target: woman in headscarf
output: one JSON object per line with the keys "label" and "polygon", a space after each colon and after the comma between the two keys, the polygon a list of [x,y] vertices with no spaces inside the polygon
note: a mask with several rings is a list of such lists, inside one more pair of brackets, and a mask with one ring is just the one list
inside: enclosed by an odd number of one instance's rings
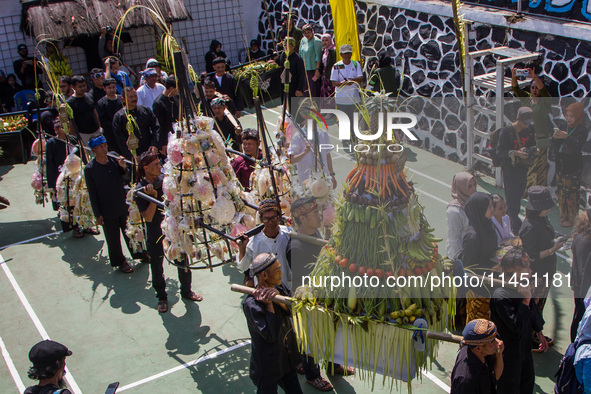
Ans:
{"label": "woman in headscarf", "polygon": [[[466,201],[465,208],[465,214],[468,219],[469,225],[462,241],[462,248],[461,257],[464,267],[468,268],[473,271],[478,275],[489,274],[495,263],[493,260],[498,249],[497,238],[493,223],[491,219],[494,212],[492,201],[492,197],[488,194],[480,192],[476,192]],[[490,312],[489,307],[490,295],[488,289],[484,288],[470,288],[467,292],[467,307],[466,305],[467,318],[466,322],[479,318],[490,319]]]}
{"label": "woman in headscarf", "polygon": [[368,83],[369,87],[372,91],[379,92],[383,91],[391,97],[396,97],[398,93],[400,85],[400,75],[393,64],[393,60],[385,51],[378,53],[378,58],[377,65],[378,69],[373,72],[369,79]]}
{"label": "woman in headscarf", "polygon": [[336,47],[330,34],[327,33],[322,35],[321,40],[322,47],[321,70],[322,77],[321,82],[321,97],[327,97],[332,96],[334,92],[334,87],[331,83],[330,79],[332,71],[333,66],[336,62]]}
{"label": "woman in headscarf", "polygon": [[448,229],[447,236],[446,251],[447,257],[453,260],[459,257],[462,247],[462,240],[465,233],[468,228],[468,220],[465,214],[464,209],[465,204],[468,199],[476,190],[476,178],[468,172],[463,171],[454,175],[452,182],[452,191],[451,189],[452,200],[447,207],[446,216],[447,227]]}
{"label": "woman in headscarf", "polygon": [[556,166],[557,194],[560,211],[560,225],[564,227],[571,227],[579,209],[579,193],[581,185],[581,179],[583,163],[582,154],[582,149],[586,141],[588,131],[582,123],[584,118],[584,106],[580,103],[572,103],[565,109],[564,114],[567,124],[566,130],[556,130],[553,135],[552,140],[552,145],[556,152]]}
{"label": "woman in headscarf", "polygon": [[214,72],[213,64],[213,60],[219,57],[226,59],[227,57],[225,53],[221,49],[223,44],[215,39],[211,41],[209,52],[204,55],[205,59],[206,73],[210,73]]}

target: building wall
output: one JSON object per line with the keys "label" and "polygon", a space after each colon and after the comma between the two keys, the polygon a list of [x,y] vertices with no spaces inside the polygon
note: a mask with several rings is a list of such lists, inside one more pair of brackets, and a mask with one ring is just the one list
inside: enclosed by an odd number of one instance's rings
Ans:
{"label": "building wall", "polygon": [[[369,71],[379,51],[387,51],[389,55],[396,58],[398,68],[403,71],[403,94],[437,99],[444,97],[435,104],[441,106],[436,110],[422,103],[425,112],[417,133],[424,147],[441,156],[465,163],[466,157],[466,132],[461,74],[457,43],[450,3],[425,0],[375,0],[374,3],[355,1],[359,36],[365,61],[365,70]],[[529,17],[511,22],[506,19],[507,11],[483,11],[481,7],[463,5],[462,10],[467,19],[474,21],[474,33],[470,38],[470,51],[479,50],[503,45],[528,51],[541,53],[543,73],[549,91],[555,97],[581,98],[591,95],[591,80],[587,74],[591,71],[591,26],[583,23],[573,23],[566,25],[540,17]],[[293,8],[299,10],[298,27],[309,22],[315,24],[315,33],[332,32],[333,28],[329,10],[328,0],[293,0]],[[267,1],[270,18],[265,12],[260,13],[259,32],[266,46],[272,45],[268,25],[278,28],[276,21],[287,8],[289,3],[279,0]],[[492,72],[497,65],[488,55],[475,63],[475,75]],[[492,130],[493,123],[484,118],[479,121],[480,130]],[[476,136],[480,151],[488,142]],[[556,108],[553,118],[561,118],[560,110]]]}
{"label": "building wall", "polygon": [[[246,47],[245,41],[256,37],[256,21],[257,15],[253,14],[253,8],[257,14],[260,6],[257,0],[192,0],[184,2],[193,19],[174,23],[173,27],[174,35],[184,47],[182,39],[186,40],[189,60],[196,70],[204,70],[204,55],[209,49],[211,40],[216,39],[223,44],[223,49],[234,64],[238,63],[240,50]],[[34,40],[20,32],[20,3],[16,0],[1,0],[0,4],[3,8],[0,12],[0,49],[4,55],[0,61],[0,70],[4,70],[7,74],[13,72],[12,62],[18,58],[16,47],[24,41],[29,47],[29,53],[33,54],[35,46]],[[144,64],[148,58],[153,57],[155,53],[155,39],[151,26],[128,30],[134,42],[125,45],[124,61],[129,65]],[[62,52],[68,56],[74,73],[83,73],[88,71],[84,54],[81,48],[75,47],[70,47]],[[245,19],[249,14],[251,19]]]}

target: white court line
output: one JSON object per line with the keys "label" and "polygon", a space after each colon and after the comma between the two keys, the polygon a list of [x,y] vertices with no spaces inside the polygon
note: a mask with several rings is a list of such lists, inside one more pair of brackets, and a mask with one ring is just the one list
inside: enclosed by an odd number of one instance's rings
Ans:
{"label": "white court line", "polygon": [[282,115],[281,113],[274,110],[266,107],[262,105],[261,104],[261,108],[269,111],[278,115]]}
{"label": "white court line", "polygon": [[442,199],[436,196],[424,191],[419,189],[415,191],[418,192],[418,193],[426,196],[444,204],[447,205],[449,202]]}
{"label": "white court line", "polygon": [[[43,340],[50,339],[49,335],[40,321],[17,282],[1,254],[0,255],[0,265],[7,277],[25,309],[26,310]],[[66,374],[65,378],[71,388],[73,393],[78,394],[83,394],[67,367],[66,368]]]}
{"label": "white court line", "polygon": [[0,338],[0,346],[3,357],[13,379],[16,385],[19,393],[23,393],[26,388],[11,358],[1,337]]}
{"label": "white court line", "polygon": [[0,251],[12,246],[14,246],[22,244],[27,243],[41,239],[55,235],[63,233],[64,232],[60,230],[60,231],[55,232],[40,236],[26,240],[11,244],[3,246],[0,247]]}
{"label": "white court line", "polygon": [[451,389],[450,387],[430,372],[426,370],[421,370],[421,374],[426,377],[433,382],[447,393],[450,393]]}
{"label": "white court line", "polygon": [[250,344],[252,342],[248,340],[232,346],[217,352],[199,358],[195,360],[178,366],[162,372],[143,379],[133,383],[127,385],[117,389],[117,392],[121,392],[138,386],[143,384],[160,378],[183,369],[191,367],[196,365],[202,362],[213,359],[219,356]]}

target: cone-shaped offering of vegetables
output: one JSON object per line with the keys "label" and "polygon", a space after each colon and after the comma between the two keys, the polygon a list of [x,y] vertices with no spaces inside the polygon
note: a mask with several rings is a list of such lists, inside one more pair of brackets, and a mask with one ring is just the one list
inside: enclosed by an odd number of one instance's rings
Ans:
{"label": "cone-shaped offering of vegetables", "polygon": [[[404,169],[406,155],[402,146],[378,140],[357,156],[357,163],[347,178],[344,195],[339,204],[332,237],[319,254],[309,281],[305,281],[294,293],[297,302],[293,310],[297,334],[304,349],[320,360],[344,362],[359,369],[358,373],[373,385],[378,371],[393,384],[399,379],[410,382],[418,369],[426,367],[429,359],[434,359],[437,346],[428,339],[425,352],[418,352],[413,345],[416,318],[426,319],[430,330],[444,331],[454,312],[453,288],[431,280],[433,276],[442,277],[442,263],[436,243],[442,240],[435,237],[423,213],[412,183],[408,181]],[[292,266],[297,263],[292,255]]]}

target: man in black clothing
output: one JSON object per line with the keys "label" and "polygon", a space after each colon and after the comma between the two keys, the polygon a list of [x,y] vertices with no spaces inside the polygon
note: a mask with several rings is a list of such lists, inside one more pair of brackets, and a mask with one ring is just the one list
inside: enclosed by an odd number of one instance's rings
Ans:
{"label": "man in black clothing", "polygon": [[[288,37],[286,40],[286,46],[287,50],[281,54],[277,62],[282,71],[282,77],[287,71],[289,76],[289,89],[288,98],[299,97],[303,96],[303,93],[305,89],[306,74],[303,60],[295,50],[296,47],[294,38]],[[286,55],[289,62],[289,69],[285,71],[284,64],[285,66]],[[286,98],[282,93],[282,101]]]}
{"label": "man in black clothing", "polygon": [[102,135],[90,140],[89,145],[95,156],[85,167],[84,173],[92,209],[98,225],[102,225],[107,246],[111,266],[116,267],[122,272],[129,273],[134,271],[127,262],[123,253],[120,241],[120,232],[122,232],[124,239],[133,258],[141,258],[143,262],[148,262],[147,256],[133,253],[125,232],[127,222],[128,210],[124,185],[130,174],[122,157],[118,160],[107,156],[108,149],[106,140]]}
{"label": "man in black clothing", "polygon": [[154,152],[158,151],[160,147],[159,140],[159,126],[158,121],[151,109],[137,104],[137,95],[136,90],[130,87],[125,87],[124,107],[114,115],[112,126],[119,150],[124,157],[131,161],[132,153],[128,146],[130,135],[127,130],[128,114],[133,118],[132,124],[134,137],[138,139],[137,148],[133,154],[138,156],[149,150]]}
{"label": "man in black clothing", "polygon": [[[538,308],[532,298],[529,284],[528,286],[520,286],[516,289],[501,287],[496,289],[490,301],[491,320],[497,325],[499,336],[505,345],[505,351],[503,352],[504,370],[498,381],[497,389],[499,393],[508,394],[533,393],[534,389],[535,374],[532,353],[532,347],[531,334],[533,329],[540,341],[540,350],[545,352],[548,348],[548,344],[542,332],[544,322]],[[531,274],[529,258],[521,247],[514,247],[505,254],[501,261],[502,272],[510,279],[515,275],[518,280]]]}
{"label": "man in black clothing", "polygon": [[503,354],[504,346],[503,342],[496,338],[497,332],[495,324],[485,319],[476,319],[469,322],[463,330],[462,346],[459,351],[451,375],[451,394],[497,394],[496,383],[503,373]]}
{"label": "man in black clothing", "polygon": [[[314,238],[323,239],[318,230],[322,224],[322,220],[320,216],[320,210],[315,197],[303,197],[294,201],[291,208],[293,218],[297,227],[297,234],[302,234]],[[307,266],[315,261],[322,248],[321,244],[306,241],[296,238],[291,240],[291,259],[294,278],[299,275],[299,280],[303,276],[311,274],[311,268]],[[299,285],[293,287],[295,288],[299,286]]]}
{"label": "man in black clothing", "polygon": [[90,71],[90,79],[93,85],[90,91],[90,95],[95,103],[96,105],[100,99],[106,95],[103,84],[104,80],[104,73],[102,69],[98,68],[95,68]]}
{"label": "man in black clothing", "polygon": [[[216,86],[214,82],[210,79],[206,79],[203,84],[204,96],[210,106],[213,99],[217,97],[221,98],[225,101],[227,109],[229,110],[231,114],[235,114],[237,110],[235,105],[229,96],[220,93],[216,91]],[[201,110],[203,112],[206,110],[202,107]]]}
{"label": "man in black clothing", "polygon": [[282,304],[276,304],[271,301],[275,295],[289,295],[289,291],[282,282],[281,264],[274,254],[263,253],[255,257],[250,269],[251,277],[256,277],[258,281],[256,289],[252,295],[247,296],[242,305],[251,338],[250,377],[260,393],[277,393],[277,387],[281,386],[284,391],[291,394],[302,393],[296,370],[299,361],[299,353],[288,307]]}
{"label": "man in black clothing", "polygon": [[240,123],[234,119],[236,125],[232,122],[227,114],[224,113],[227,108],[224,100],[220,98],[216,98],[211,101],[211,107],[214,114],[214,129],[221,133],[227,145],[229,142],[233,150],[241,151],[241,137],[242,129]]}
{"label": "man in black clothing", "polygon": [[[55,191],[56,187],[56,181],[60,174],[60,168],[64,163],[68,154],[68,146],[65,141],[69,139],[75,145],[76,143],[71,137],[66,135],[58,118],[54,118],[54,123],[53,127],[56,133],[57,138],[53,137],[47,140],[45,151],[46,157],[46,167],[47,187]],[[73,229],[71,222],[61,221],[62,231],[67,232]],[[59,206],[55,193],[52,202],[53,210],[58,212]],[[84,233],[81,231],[75,231],[75,237],[81,237]]]}
{"label": "man in black clothing", "polygon": [[522,197],[526,189],[527,179],[527,173],[531,162],[527,162],[530,156],[528,149],[533,147],[532,157],[534,157],[536,152],[535,131],[531,126],[533,123],[533,114],[531,108],[527,107],[522,107],[518,109],[517,118],[515,122],[506,126],[500,131],[499,138],[496,149],[496,153],[501,162],[507,210],[508,215],[511,221],[511,227],[514,234],[518,233],[522,223],[519,214]]}
{"label": "man in black clothing", "polygon": [[38,343],[32,347],[29,353],[29,359],[33,364],[28,373],[28,378],[39,381],[38,385],[30,386],[24,391],[24,394],[51,394],[55,393],[66,394],[72,394],[69,390],[64,388],[65,386],[64,377],[66,373],[66,357],[71,356],[72,352],[67,347],[60,343],[50,340],[45,340]]}
{"label": "man in black clothing", "polygon": [[[19,59],[13,62],[14,71],[17,76],[20,80],[24,90],[35,90],[35,68],[34,64],[35,60],[34,58],[28,56],[28,47],[24,44],[19,44],[17,48],[18,53],[20,57]],[[42,71],[41,67],[37,67],[37,75],[41,75]]]}
{"label": "man in black clothing", "polygon": [[289,37],[293,38],[294,42],[295,52],[299,52],[300,41],[303,37],[303,31],[296,26],[296,24],[298,17],[297,13],[294,11],[289,12],[283,12],[283,24],[281,28],[277,33],[278,49],[283,49],[285,45],[284,40]]}
{"label": "man in black clothing", "polygon": [[86,94],[87,87],[86,82],[83,76],[78,75],[71,78],[74,91],[74,95],[67,100],[67,104],[73,109],[73,118],[70,122],[70,130],[76,130],[85,145],[93,138],[102,135],[99,124],[98,114],[96,110],[96,106],[90,95]]}
{"label": "man in black clothing", "polygon": [[54,123],[55,119],[59,114],[57,108],[56,99],[52,91],[47,93],[46,100],[46,110],[41,113],[40,118],[40,124],[43,131],[48,134],[52,135],[56,135],[54,128]]}
{"label": "man in black clothing", "polygon": [[109,151],[114,151],[120,154],[122,153],[119,149],[113,130],[113,120],[114,116],[119,110],[123,108],[123,103],[121,97],[117,93],[117,88],[116,81],[111,78],[104,80],[103,84],[106,95],[98,101],[96,108],[99,118],[100,124],[103,130],[103,134],[107,140]]}
{"label": "man in black clothing", "polygon": [[[163,264],[163,241],[161,225],[163,218],[162,210],[153,202],[142,198],[136,194],[135,199],[136,204],[146,223],[147,241],[147,247],[150,260],[153,287],[159,300],[157,308],[158,312],[163,313],[168,312],[168,305]],[[142,154],[139,160],[138,169],[139,174],[142,179],[136,187],[146,194],[160,201],[163,201],[162,178],[160,161],[157,155],[149,151]],[[181,298],[193,301],[202,301],[203,297],[191,290],[192,274],[190,269],[185,269],[178,267],[178,275],[180,284]]]}
{"label": "man in black clothing", "polygon": [[260,44],[258,40],[254,39],[250,41],[249,56],[249,61],[251,61],[259,59],[263,57],[265,57],[265,53],[260,49]]}
{"label": "man in black clothing", "polygon": [[[311,274],[313,267],[309,265],[315,262],[323,246],[322,243],[316,243],[300,239],[293,236],[287,253],[291,263],[293,284],[291,288],[298,288],[302,283],[303,277]],[[318,230],[322,224],[322,219],[320,215],[320,210],[315,197],[303,197],[294,201],[291,207],[292,215],[297,226],[297,233],[306,236],[313,238],[322,239],[320,232]],[[319,366],[312,357],[302,353],[302,363],[307,383],[322,391],[329,391],[334,387],[325,379],[321,375]],[[346,375],[352,375],[356,372],[353,367],[345,369],[343,365],[337,364],[328,363],[325,371],[334,371],[335,374]]]}
{"label": "man in black clothing", "polygon": [[71,77],[66,75],[64,75],[59,78],[58,85],[60,93],[60,101],[59,99],[60,104],[64,102],[71,97],[74,93],[72,86]]}
{"label": "man in black clothing", "polygon": [[178,122],[179,110],[179,104],[178,89],[176,85],[176,80],[174,76],[168,76],[165,82],[165,91],[156,98],[152,107],[153,112],[157,119],[160,127],[159,143],[161,146],[161,154],[166,156],[166,152],[169,133],[173,133],[173,123]]}
{"label": "man in black clothing", "polygon": [[216,58],[213,62],[213,67],[215,71],[214,75],[209,77],[210,80],[214,82],[216,91],[224,95],[229,96],[236,106],[236,111],[233,115],[237,118],[241,117],[241,112],[244,108],[243,100],[241,95],[241,91],[236,80],[232,74],[226,72],[226,64],[224,58]]}

